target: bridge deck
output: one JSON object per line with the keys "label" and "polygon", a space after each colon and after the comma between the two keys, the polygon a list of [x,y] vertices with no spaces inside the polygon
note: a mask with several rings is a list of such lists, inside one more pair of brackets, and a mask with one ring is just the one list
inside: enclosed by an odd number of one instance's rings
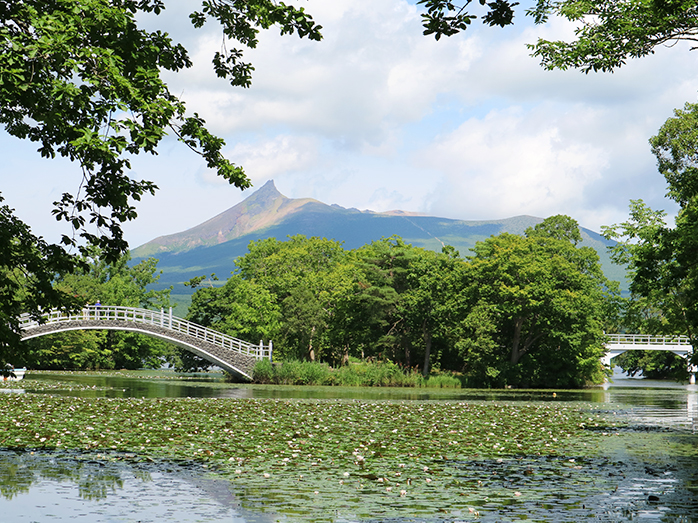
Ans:
{"label": "bridge deck", "polygon": [[626,334],[608,334],[607,336],[609,339],[607,346],[626,345],[649,347],[655,347],[648,350],[668,350],[667,347],[681,347],[692,348],[690,340],[687,336],[665,335]]}
{"label": "bridge deck", "polygon": [[687,365],[690,376],[690,383],[695,385],[695,374],[698,370],[697,366],[690,363],[690,358],[693,353],[693,347],[688,336],[664,335],[624,334],[609,334],[606,346],[607,351],[605,355],[601,360],[604,365],[610,366],[613,358],[625,352],[635,350],[666,351],[672,352],[687,359]]}
{"label": "bridge deck", "polygon": [[23,340],[63,331],[89,329],[123,330],[137,332],[167,341],[191,351],[232,373],[246,379],[251,379],[251,372],[257,359],[272,359],[272,344],[265,345],[261,342],[257,345],[235,338],[172,315],[171,308],[168,312],[129,307],[101,306],[88,306],[78,313],[69,314],[59,310],[53,310],[43,315],[39,322],[24,314],[20,319],[20,325],[24,333]]}

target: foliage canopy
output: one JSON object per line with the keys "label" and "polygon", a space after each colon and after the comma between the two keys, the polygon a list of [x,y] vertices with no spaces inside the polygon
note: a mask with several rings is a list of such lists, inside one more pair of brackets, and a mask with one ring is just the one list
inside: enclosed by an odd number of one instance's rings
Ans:
{"label": "foliage canopy", "polygon": [[[526,14],[532,17],[537,25],[545,23],[552,17],[561,17],[575,24],[575,40],[570,42],[539,39],[537,43],[529,45],[533,55],[540,58],[542,66],[547,69],[561,69],[576,68],[586,73],[593,71],[612,71],[624,65],[628,59],[643,57],[653,53],[657,46],[683,40],[698,42],[698,18],[693,1],[636,0],[537,0],[534,6],[526,10]],[[458,4],[447,0],[421,0],[417,3],[424,5],[427,11],[422,15],[425,35],[433,35],[437,40],[444,36],[451,36],[465,30],[477,16],[468,11],[474,3],[470,0]],[[520,3],[507,0],[479,0],[476,10],[485,10],[482,20],[484,24],[503,27],[514,24],[515,9]]]}
{"label": "foliage canopy", "polygon": [[[178,71],[193,65],[186,49],[160,30],[150,32],[139,27],[138,19],[141,14],[159,15],[165,8],[163,0],[12,0],[0,2],[0,125],[12,136],[37,143],[39,153],[46,158],[64,157],[79,165],[82,175],[74,190],[63,194],[53,210],[56,219],[67,221],[73,233],[62,235],[61,245],[49,245],[34,236],[9,207],[2,207],[2,234],[0,238],[0,271],[6,280],[0,322],[0,351],[17,343],[16,317],[23,311],[38,316],[42,308],[71,307],[73,303],[49,284],[59,275],[75,270],[82,262],[65,248],[76,248],[86,256],[90,245],[99,247],[108,262],[116,262],[127,247],[120,224],[137,217],[133,202],[158,188],[150,181],[132,179],[128,174],[133,156],[142,153],[154,154],[168,131],[203,158],[205,164],[233,185],[243,189],[251,185],[243,169],[227,160],[221,152],[225,142],[208,131],[201,116],[187,113],[184,101],[171,93],[162,78],[162,71]],[[277,25],[283,33],[320,40],[320,28],[304,10],[272,0],[204,0],[200,10],[189,16],[195,28],[211,21],[219,24],[226,40],[234,43],[225,51],[216,53],[212,60],[215,73],[235,86],[249,87],[253,67],[242,60],[242,48],[255,48],[259,31]]]}

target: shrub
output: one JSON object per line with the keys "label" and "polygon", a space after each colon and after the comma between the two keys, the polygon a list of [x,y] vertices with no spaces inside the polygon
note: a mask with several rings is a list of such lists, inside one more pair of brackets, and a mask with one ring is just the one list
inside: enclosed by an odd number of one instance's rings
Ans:
{"label": "shrub", "polygon": [[253,381],[257,383],[262,383],[264,384],[273,383],[274,371],[273,364],[268,360],[264,359],[262,360],[258,360],[255,365],[252,373]]}
{"label": "shrub", "polygon": [[461,379],[450,373],[436,373],[425,379],[417,369],[404,369],[391,361],[375,362],[362,362],[354,363],[334,369],[323,363],[292,360],[280,364],[272,365],[268,360],[262,360],[257,363],[253,371],[253,381],[259,383],[289,385],[330,385],[356,387],[361,386],[390,387],[461,388]]}
{"label": "shrub", "polygon": [[331,370],[328,364],[311,362],[301,362],[297,369],[298,374],[295,379],[295,384],[304,385],[324,385],[331,384]]}
{"label": "shrub", "polygon": [[439,374],[437,375],[433,375],[428,377],[426,381],[424,386],[430,388],[461,388],[462,384],[460,379],[454,375],[448,374]]}

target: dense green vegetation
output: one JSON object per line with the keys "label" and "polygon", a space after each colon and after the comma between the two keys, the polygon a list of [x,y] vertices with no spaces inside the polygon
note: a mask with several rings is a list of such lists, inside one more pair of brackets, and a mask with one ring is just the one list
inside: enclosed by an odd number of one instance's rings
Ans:
{"label": "dense green vegetation", "polygon": [[[296,236],[282,242],[273,238],[250,243],[249,253],[236,261],[237,271],[221,286],[202,286],[203,276],[188,283],[196,289],[187,319],[250,342],[273,340],[276,366],[262,362],[255,370],[255,380],[263,383],[451,387],[577,387],[602,380],[603,323],[612,317],[617,293],[603,275],[594,249],[577,246],[580,236],[576,221],[557,215],[526,231],[525,235],[500,234],[476,245],[473,255],[463,259],[449,246],[441,254],[406,244],[396,236],[346,252],[337,241]],[[36,338],[20,345],[12,355],[15,364],[37,369],[100,369],[158,367],[166,360],[182,371],[208,368],[211,364],[187,351],[135,333],[112,331],[75,331]],[[128,257],[107,263],[97,249],[81,259],[81,271],[60,276],[54,286],[77,302],[154,308],[169,307],[169,289],[154,292],[147,287],[157,281],[156,259],[148,259],[130,267]]]}
{"label": "dense green vegetation", "polygon": [[[620,300],[616,285],[603,276],[595,250],[577,245],[581,239],[575,220],[556,215],[527,230],[522,236],[503,233],[478,243],[469,257],[463,258],[449,246],[441,254],[406,244],[397,236],[347,251],[336,241],[298,236],[282,241],[272,238],[250,243],[248,254],[236,260],[237,270],[222,286],[203,285],[203,276],[188,282],[196,289],[188,315],[190,320],[251,342],[274,340],[275,366],[263,361],[253,372],[258,383],[368,386],[573,388],[603,380],[605,371],[598,361],[604,351],[604,331],[677,329],[660,310],[667,305],[635,294],[628,300]],[[179,370],[203,370],[211,364],[189,352],[142,335],[115,331],[75,331],[32,339],[11,353],[15,364],[37,369],[121,369],[156,368],[168,361]],[[76,302],[157,308],[170,306],[169,290],[147,290],[159,278],[154,258],[130,266],[128,257],[109,263],[94,249],[80,260],[82,270],[60,276],[53,286]],[[628,372],[654,378],[686,379],[685,361],[668,353],[626,353],[614,361]],[[623,242],[613,252],[619,261],[628,260],[627,247]]]}
{"label": "dense green vegetation", "polygon": [[368,362],[351,362],[346,365],[333,369],[329,365],[317,362],[292,360],[279,365],[273,365],[267,360],[260,360],[253,370],[253,378],[256,383],[269,384],[297,385],[387,387],[461,388],[462,384],[461,379],[452,373],[433,373],[426,378],[415,369],[405,369],[390,361],[372,363]]}
{"label": "dense green vegetation", "polygon": [[[275,359],[285,362],[296,360],[321,361],[338,368],[353,358],[372,361],[388,361],[408,369],[418,368],[426,379],[432,369],[458,371],[468,386],[505,387],[577,387],[602,379],[603,332],[609,319],[613,319],[617,298],[616,287],[603,276],[595,250],[576,246],[581,239],[576,221],[564,216],[553,216],[522,235],[500,234],[477,244],[472,255],[464,259],[448,246],[440,254],[406,244],[398,237],[391,237],[348,252],[336,241],[294,235],[285,242],[272,238],[250,243],[248,254],[236,260],[237,270],[222,287],[200,287],[193,296],[188,319],[250,341],[274,339]],[[203,276],[189,283],[195,287],[203,281]]]}

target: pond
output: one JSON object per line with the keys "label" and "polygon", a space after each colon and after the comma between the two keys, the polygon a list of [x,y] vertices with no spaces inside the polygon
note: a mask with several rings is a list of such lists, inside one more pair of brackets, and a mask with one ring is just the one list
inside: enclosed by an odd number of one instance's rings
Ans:
{"label": "pond", "polygon": [[[29,373],[24,383],[4,386],[6,405],[25,405],[25,417],[42,408],[46,414],[25,420],[16,415],[9,421],[28,426],[29,435],[17,432],[0,439],[0,510],[2,521],[231,521],[434,522],[479,521],[629,521],[698,522],[698,389],[694,386],[616,377],[610,386],[578,391],[495,391],[254,386],[225,383],[219,375],[182,376],[140,372],[107,374],[59,373]],[[120,446],[118,426],[93,424],[103,438],[101,445],[49,449],[16,441],[42,435],[38,427],[58,419],[67,408],[78,412],[83,406],[105,418],[132,408],[126,418],[116,421],[128,434],[131,418],[169,420],[162,440],[179,444],[168,408],[180,414],[187,408],[202,415],[188,418],[199,430],[180,435],[183,442],[196,441],[190,455],[179,449],[152,458],[147,443],[159,437],[152,425],[137,424],[150,436],[140,449]],[[228,416],[247,420],[244,442],[238,429],[231,449],[223,449],[228,440],[212,439],[214,430],[233,434],[234,425],[216,425],[222,406]],[[552,427],[558,418],[570,416],[571,425],[563,430],[579,438],[579,444],[562,446]],[[394,450],[388,440],[407,426],[426,427],[395,442],[405,446]],[[446,422],[454,411],[453,420],[465,420],[476,441],[468,442],[463,430]],[[525,434],[514,435],[518,424],[526,426]],[[73,418],[59,418],[58,425],[67,425]],[[465,450],[449,453],[457,443]],[[443,433],[436,436],[430,421]],[[200,419],[213,420],[205,428]],[[312,440],[325,437],[313,448]],[[283,440],[274,448],[270,441]]]}

